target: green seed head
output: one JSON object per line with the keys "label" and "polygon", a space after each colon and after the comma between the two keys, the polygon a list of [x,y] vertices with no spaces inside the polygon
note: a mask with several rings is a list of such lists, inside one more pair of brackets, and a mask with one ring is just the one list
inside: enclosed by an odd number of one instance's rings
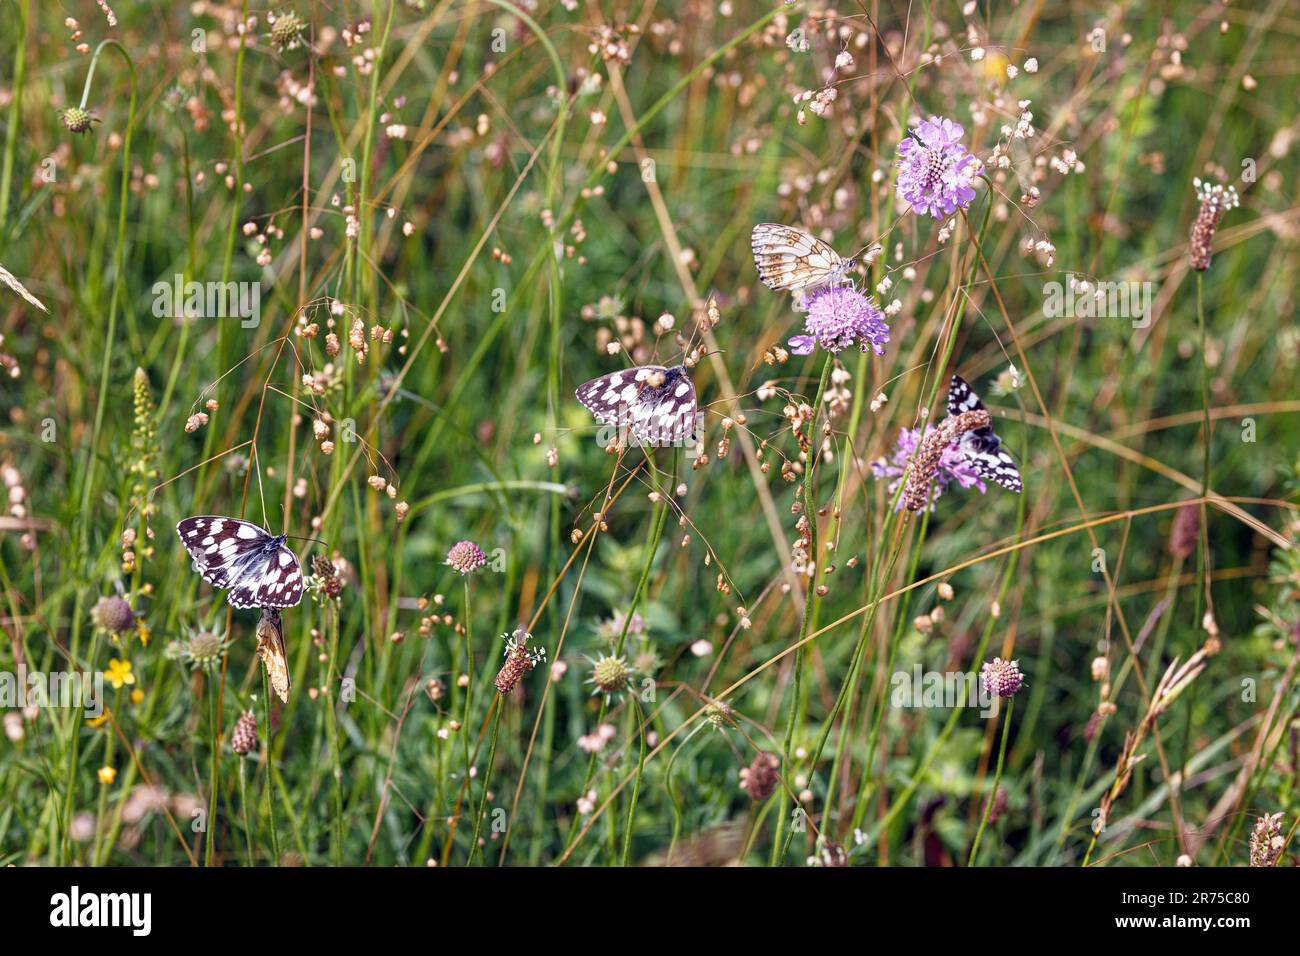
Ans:
{"label": "green seed head", "polygon": [[61,119],[66,129],[74,134],[81,134],[89,131],[95,119],[89,111],[80,107],[69,107],[61,112]]}
{"label": "green seed head", "polygon": [[295,49],[302,44],[308,26],[294,11],[286,11],[276,15],[272,23],[271,38],[272,45],[276,51],[281,53]]}
{"label": "green seed head", "polygon": [[220,636],[209,632],[201,632],[192,636],[185,645],[184,656],[192,668],[211,669],[220,662],[225,643]]}
{"label": "green seed head", "polygon": [[618,694],[626,689],[630,681],[632,672],[624,658],[612,656],[602,656],[594,664],[591,678],[591,682],[599,693],[607,695]]}

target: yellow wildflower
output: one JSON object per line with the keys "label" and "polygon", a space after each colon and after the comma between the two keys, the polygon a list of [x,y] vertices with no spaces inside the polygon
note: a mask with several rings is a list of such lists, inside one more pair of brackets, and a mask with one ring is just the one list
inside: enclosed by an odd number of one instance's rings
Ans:
{"label": "yellow wildflower", "polygon": [[105,676],[114,688],[120,690],[123,686],[135,683],[135,677],[132,671],[132,666],[130,662],[114,658],[110,662]]}

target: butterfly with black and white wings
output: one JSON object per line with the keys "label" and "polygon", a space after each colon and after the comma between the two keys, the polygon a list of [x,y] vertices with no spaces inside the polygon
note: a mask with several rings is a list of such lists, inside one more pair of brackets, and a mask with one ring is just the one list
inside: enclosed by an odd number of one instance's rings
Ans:
{"label": "butterfly with black and white wings", "polygon": [[761,280],[767,287],[775,291],[796,291],[809,290],[825,284],[842,282],[853,267],[855,260],[842,258],[829,244],[797,228],[773,223],[760,223],[752,229],[751,244],[755,265]]}
{"label": "butterfly with black and white wings", "polygon": [[685,365],[669,367],[649,365],[621,370],[586,382],[576,390],[576,398],[603,424],[615,426],[621,431],[628,431],[641,445],[668,446],[692,444],[697,436],[699,412],[695,389]]}
{"label": "butterfly with black and white wings", "polygon": [[[994,482],[1015,493],[1020,493],[1023,488],[1021,476],[1011,456],[1002,447],[991,426],[964,432],[959,440],[959,451],[965,461],[981,478]],[[984,409],[982,402],[971,387],[962,377],[953,374],[948,394],[947,407],[949,416],[956,416],[968,411]]]}
{"label": "butterfly with black and white wings", "polygon": [[194,570],[216,588],[229,590],[228,601],[234,608],[284,608],[296,606],[301,602],[304,586],[302,570],[296,555],[286,545],[287,535],[272,535],[253,522],[222,516],[196,516],[182,519],[177,526],[178,535],[192,558]]}

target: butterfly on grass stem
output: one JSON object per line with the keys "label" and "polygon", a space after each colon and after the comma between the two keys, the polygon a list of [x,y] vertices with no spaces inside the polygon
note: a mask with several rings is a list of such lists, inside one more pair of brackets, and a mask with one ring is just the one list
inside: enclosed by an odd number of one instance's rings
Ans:
{"label": "butterfly on grass stem", "polygon": [[600,422],[630,433],[637,443],[649,446],[677,446],[695,444],[699,430],[699,412],[695,389],[685,364],[671,367],[648,365],[622,370],[588,381],[577,389],[576,397]]}
{"label": "butterfly on grass stem", "polygon": [[297,557],[286,545],[287,535],[273,535],[252,522],[223,516],[193,516],[178,522],[177,532],[193,560],[194,570],[216,588],[229,590],[228,601],[234,608],[288,608],[301,603],[304,587],[303,574]]}

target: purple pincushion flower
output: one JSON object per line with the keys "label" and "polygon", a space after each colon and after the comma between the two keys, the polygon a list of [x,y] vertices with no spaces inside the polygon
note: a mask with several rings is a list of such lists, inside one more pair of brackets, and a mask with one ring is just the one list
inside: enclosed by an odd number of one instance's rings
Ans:
{"label": "purple pincushion flower", "polygon": [[[888,458],[883,457],[871,462],[871,468],[876,479],[891,479],[887,490],[892,497],[897,492],[922,438],[935,430],[934,425],[926,425],[924,430],[901,428],[896,447]],[[982,494],[986,492],[986,485],[961,454],[958,442],[954,441],[944,448],[935,472],[934,486],[930,497],[931,509],[950,482],[955,482],[962,488],[975,488]],[[901,495],[897,507],[903,507]]]}
{"label": "purple pincushion flower", "polygon": [[454,545],[447,554],[446,564],[450,566],[462,575],[469,574],[486,564],[486,557],[483,551],[473,541],[463,540]]}
{"label": "purple pincushion flower", "polygon": [[1024,683],[1024,678],[1016,660],[1005,661],[996,657],[992,661],[984,663],[981,674],[983,685],[987,692],[998,697],[1012,697]]}
{"label": "purple pincushion flower", "polygon": [[851,284],[826,286],[806,298],[805,335],[795,336],[788,341],[794,355],[810,355],[817,345],[835,354],[855,344],[863,351],[872,350],[878,355],[883,355],[891,334],[883,313],[871,298],[861,293]]}
{"label": "purple pincushion flower", "polygon": [[934,218],[941,218],[968,207],[976,195],[974,182],[982,170],[982,164],[959,142],[965,130],[961,125],[948,119],[932,116],[929,120],[922,122],[899,145],[897,193],[919,213],[927,213]]}

